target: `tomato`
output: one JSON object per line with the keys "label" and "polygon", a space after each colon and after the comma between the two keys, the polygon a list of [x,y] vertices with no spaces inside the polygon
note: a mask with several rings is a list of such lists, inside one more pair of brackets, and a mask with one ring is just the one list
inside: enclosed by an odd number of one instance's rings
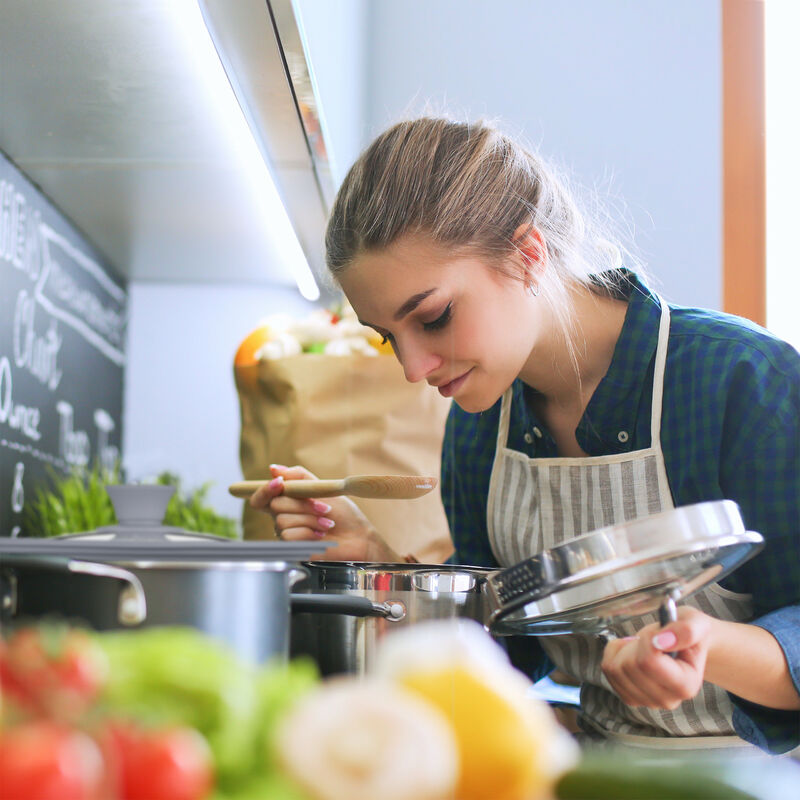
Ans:
{"label": "tomato", "polygon": [[62,719],[74,719],[89,707],[105,684],[108,668],[106,657],[99,645],[84,630],[57,626],[44,625],[19,629],[12,634],[0,652],[0,685],[18,707],[32,713]]}
{"label": "tomato", "polygon": [[0,796],[5,800],[98,800],[105,795],[105,772],[103,759],[97,744],[86,734],[49,721],[33,721],[0,732]]}
{"label": "tomato", "polygon": [[213,786],[212,758],[209,746],[201,734],[192,728],[182,727],[170,727],[151,730],[128,725],[117,724],[111,726],[111,737],[119,778],[119,790],[120,800],[201,800],[209,795]]}

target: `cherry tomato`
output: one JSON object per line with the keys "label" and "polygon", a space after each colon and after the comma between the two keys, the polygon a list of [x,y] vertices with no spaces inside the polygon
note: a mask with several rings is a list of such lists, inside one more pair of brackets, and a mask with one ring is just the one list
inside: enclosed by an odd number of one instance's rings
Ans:
{"label": "cherry tomato", "polygon": [[130,725],[116,724],[111,727],[111,735],[119,777],[119,792],[121,800],[201,800],[209,795],[213,786],[213,773],[211,753],[205,738],[194,729],[185,727],[170,727],[151,730]]}
{"label": "cherry tomato", "polygon": [[5,800],[98,800],[104,796],[105,778],[104,762],[99,747],[88,735],[57,723],[41,720],[22,724],[0,732],[0,796]]}
{"label": "cherry tomato", "polygon": [[32,713],[59,719],[74,719],[89,707],[105,684],[108,670],[106,657],[99,645],[82,629],[44,625],[19,629],[13,633],[0,651],[0,686],[20,708]]}

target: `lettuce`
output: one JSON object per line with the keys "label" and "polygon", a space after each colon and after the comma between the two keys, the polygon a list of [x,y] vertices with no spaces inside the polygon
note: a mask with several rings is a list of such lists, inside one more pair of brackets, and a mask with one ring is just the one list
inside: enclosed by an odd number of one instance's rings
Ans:
{"label": "lettuce", "polygon": [[[193,727],[205,736],[212,750],[218,782],[219,799],[244,800],[251,796],[269,797],[278,800],[296,800],[302,796],[281,777],[275,763],[272,745],[277,722],[296,700],[317,683],[319,677],[314,664],[303,660],[287,663],[271,663],[258,667],[244,662],[223,644],[191,628],[160,627],[132,631],[110,632],[95,634],[110,662],[110,678],[100,702],[104,714],[131,719],[147,724],[179,724]],[[256,787],[265,782],[271,785],[270,793]]]}

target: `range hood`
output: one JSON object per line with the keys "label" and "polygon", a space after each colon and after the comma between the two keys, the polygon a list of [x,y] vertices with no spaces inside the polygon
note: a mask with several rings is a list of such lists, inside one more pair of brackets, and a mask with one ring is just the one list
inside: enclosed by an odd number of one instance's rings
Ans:
{"label": "range hood", "polygon": [[[212,55],[204,20],[263,158],[268,164],[286,212],[311,268],[324,290],[324,227],[334,190],[317,95],[292,0],[35,0],[4,0],[0,5],[0,150],[43,191],[105,257],[116,272],[130,280],[182,282],[238,282],[294,286],[295,279],[273,237],[286,218],[268,220],[252,198],[252,189],[223,130],[231,114],[220,113],[196,64],[195,42],[182,28],[181,14],[192,13]],[[214,64],[231,106],[238,113],[218,63]]]}
{"label": "range hood", "polygon": [[304,251],[315,274],[324,277],[324,228],[335,194],[324,131],[324,123],[310,65],[301,34],[301,23],[291,0],[198,0],[203,16],[232,87],[263,156],[267,162]]}

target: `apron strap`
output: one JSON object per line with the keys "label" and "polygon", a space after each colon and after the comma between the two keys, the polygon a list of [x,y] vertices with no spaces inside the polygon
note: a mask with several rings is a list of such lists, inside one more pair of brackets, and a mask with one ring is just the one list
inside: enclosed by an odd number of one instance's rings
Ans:
{"label": "apron strap", "polygon": [[651,418],[651,447],[657,447],[660,451],[660,436],[663,399],[664,378],[670,325],[670,313],[668,305],[660,296],[656,295],[661,307],[661,317],[659,327],[658,341],[654,369]]}
{"label": "apron strap", "polygon": [[498,426],[497,442],[495,452],[495,461],[496,455],[499,451],[507,446],[509,427],[510,414],[513,396],[513,383],[504,393],[502,397],[500,416]]}

